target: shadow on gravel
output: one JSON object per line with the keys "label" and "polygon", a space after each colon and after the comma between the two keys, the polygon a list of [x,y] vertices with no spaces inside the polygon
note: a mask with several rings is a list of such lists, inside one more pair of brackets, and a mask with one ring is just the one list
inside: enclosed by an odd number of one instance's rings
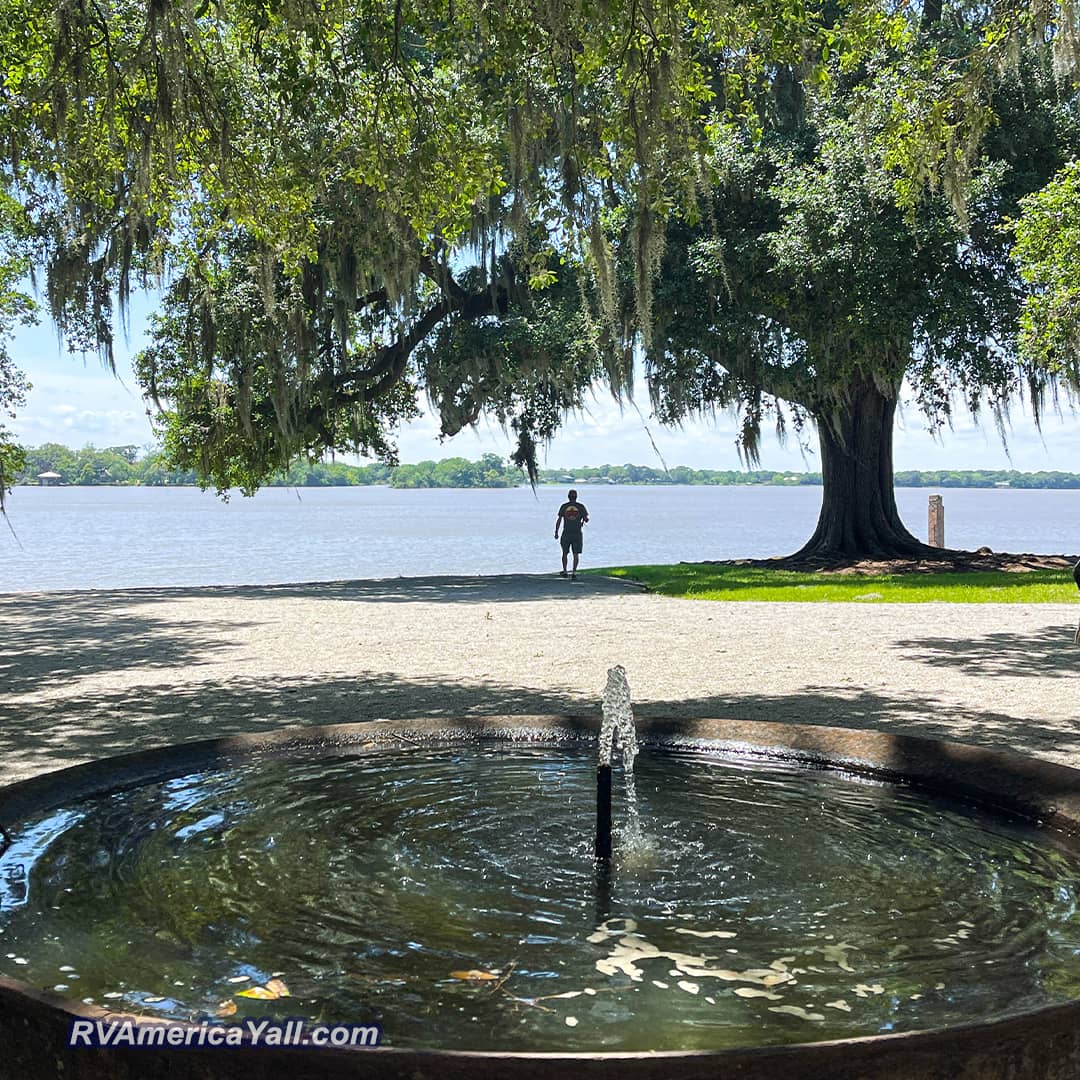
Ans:
{"label": "shadow on gravel", "polygon": [[1028,633],[996,632],[966,639],[925,636],[894,641],[893,648],[906,652],[907,658],[936,667],[955,668],[969,675],[984,677],[1073,677],[1080,673],[1080,650],[1074,643],[1075,625],[1063,622],[1059,625],[1048,625]]}
{"label": "shadow on gravel", "polygon": [[589,596],[622,595],[640,592],[640,588],[612,578],[581,577],[574,581],[550,575],[505,575],[484,577],[413,578],[277,586],[158,589],[0,595],[0,686],[5,694],[16,695],[75,678],[123,670],[190,667],[221,660],[223,651],[241,647],[229,638],[236,631],[261,625],[257,608],[249,608],[253,621],[209,619],[198,615],[163,618],[155,614],[155,605],[207,600],[296,598],[353,602],[497,603],[563,599],[576,600]]}
{"label": "shadow on gravel", "polygon": [[152,606],[122,606],[97,594],[45,594],[34,598],[0,600],[0,684],[5,695],[15,695],[85,676],[131,669],[190,667],[207,662],[211,655],[236,646],[226,642],[229,634],[254,624],[232,619],[219,621],[202,618],[186,622],[155,618]]}
{"label": "shadow on gravel", "polygon": [[181,601],[187,599],[221,599],[294,598],[386,603],[434,602],[439,603],[506,602],[579,598],[583,595],[612,595],[642,592],[643,586],[615,578],[582,574],[576,580],[564,579],[557,572],[545,574],[407,577],[365,580],[257,585],[120,589],[116,590],[0,594],[0,619],[8,610],[18,614],[32,609],[48,612],[60,606],[93,612],[128,604]]}
{"label": "shadow on gravel", "polygon": [[[99,692],[42,705],[0,703],[0,783],[91,759],[150,747],[243,732],[263,732],[292,724],[314,725],[385,719],[445,718],[459,720],[506,714],[590,715],[599,711],[598,695],[531,689],[491,680],[400,679],[387,674],[358,672],[354,679],[293,677],[176,683],[139,687],[136,691]],[[813,687],[802,693],[774,696],[756,693],[708,696],[676,701],[647,701],[634,704],[641,717],[684,719],[715,717],[853,727],[874,727],[891,732],[971,742],[984,746],[1080,760],[1080,732],[1068,716],[1056,724],[1028,720],[1004,711],[963,712],[930,696],[902,697],[857,688]]]}

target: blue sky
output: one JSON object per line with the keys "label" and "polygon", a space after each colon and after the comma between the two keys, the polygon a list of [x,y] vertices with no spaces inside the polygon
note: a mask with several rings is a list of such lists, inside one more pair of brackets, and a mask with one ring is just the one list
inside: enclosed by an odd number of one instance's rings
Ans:
{"label": "blue sky", "polygon": [[[95,357],[84,359],[64,351],[49,323],[19,330],[10,346],[12,355],[33,384],[28,403],[10,426],[26,446],[56,441],[70,446],[147,445],[154,442],[150,423],[128,359],[143,343],[145,305],[133,305],[131,338],[119,344],[117,375],[106,370]],[[688,424],[681,429],[666,429],[650,419],[646,393],[638,394],[639,414],[631,405],[621,410],[606,392],[599,391],[585,413],[569,418],[541,460],[549,467],[629,463],[659,466],[657,448],[668,466],[687,465],[695,468],[740,469],[735,443],[736,424],[728,415]],[[936,441],[913,406],[901,413],[894,437],[896,469],[961,469],[1080,470],[1080,418],[1066,411],[1064,418],[1047,417],[1039,434],[1025,409],[1015,407],[1006,454],[991,421],[978,427],[959,417],[953,430]],[[512,439],[492,424],[439,443],[436,421],[427,414],[402,430],[398,442],[403,463],[459,455],[474,459],[488,450],[505,456],[512,449]],[[771,434],[763,440],[762,468],[802,471],[818,468],[813,452],[804,459],[794,441],[782,448]]]}

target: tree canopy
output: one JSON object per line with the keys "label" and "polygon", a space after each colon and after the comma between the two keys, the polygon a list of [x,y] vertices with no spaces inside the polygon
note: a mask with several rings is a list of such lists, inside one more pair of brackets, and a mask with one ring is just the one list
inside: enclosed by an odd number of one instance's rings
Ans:
{"label": "tree canopy", "polygon": [[[765,0],[530,0],[515,6],[456,0],[370,0],[346,11],[318,0],[154,0],[146,5],[123,0],[0,0],[6,73],[0,91],[0,133],[10,150],[0,180],[26,259],[43,273],[49,309],[72,345],[112,355],[115,317],[136,285],[164,290],[152,344],[138,360],[139,381],[158,402],[170,456],[216,486],[250,489],[297,458],[353,449],[394,460],[393,429],[428,397],[449,436],[487,412],[518,433],[517,460],[535,468],[535,448],[599,379],[620,395],[630,388],[635,350],[645,349],[655,407],[670,421],[699,406],[741,405],[746,447],[752,454],[761,420],[782,401],[843,443],[856,435],[829,420],[850,407],[856,372],[889,428],[901,374],[908,371],[930,416],[947,417],[952,391],[999,406],[1018,384],[1015,356],[988,344],[1014,317],[1018,296],[999,225],[1018,197],[1039,188],[1059,162],[1045,158],[1023,184],[1006,148],[985,150],[997,136],[1034,145],[1020,121],[1059,110],[1056,87],[1003,122],[1011,84],[1074,63],[1076,14],[1071,6],[986,8]],[[874,470],[891,500],[891,459],[877,455]],[[1049,54],[1021,65],[1022,46]],[[720,319],[700,343],[704,315]]]}
{"label": "tree canopy", "polygon": [[733,130],[715,141],[716,175],[708,214],[695,226],[673,220],[656,290],[656,317],[646,361],[655,408],[669,422],[718,405],[742,410],[744,448],[753,460],[763,417],[802,430],[808,418],[817,430],[826,491],[821,519],[804,555],[849,557],[926,553],[900,522],[893,497],[892,427],[905,385],[932,431],[946,425],[958,403],[977,415],[985,406],[1003,429],[1011,398],[1025,394],[1038,414],[1055,373],[1021,353],[1017,336],[1026,292],[1010,253],[1012,220],[1026,195],[1041,188],[1080,147],[1080,114],[1068,86],[1061,87],[1048,52],[1029,49],[1015,67],[995,77],[990,98],[996,120],[966,181],[961,218],[942,194],[930,193],[910,210],[897,203],[894,173],[869,149],[882,140],[894,96],[895,72],[867,70],[838,83],[829,96],[786,92],[786,107],[757,139]]}
{"label": "tree canopy", "polygon": [[[145,388],[169,400],[170,448],[221,486],[249,486],[297,454],[339,448],[393,455],[387,432],[414,411],[417,389],[428,390],[450,435],[485,408],[518,427],[524,459],[597,372],[598,353],[587,365],[574,324],[560,339],[530,342],[531,291],[553,283],[551,236],[602,257],[599,216],[612,193],[633,188],[639,195],[642,262],[653,260],[652,217],[693,201],[702,113],[718,90],[705,80],[752,80],[763,68],[762,52],[799,54],[819,23],[816,15],[769,0],[657,3],[532,0],[522,5],[373,0],[341,14],[319,0],[153,3],[4,0],[4,53],[11,60],[0,103],[0,132],[14,151],[4,181],[29,215],[53,315],[71,342],[112,355],[114,303],[122,305],[133,282],[167,281],[168,295],[156,346],[140,365]],[[413,352],[441,322],[507,314],[512,303],[521,310],[497,361],[455,373],[443,362],[429,373],[418,369]],[[520,359],[535,344],[545,349],[538,365]],[[573,324],[567,296],[537,301],[562,306]],[[618,388],[627,375],[609,372]]]}

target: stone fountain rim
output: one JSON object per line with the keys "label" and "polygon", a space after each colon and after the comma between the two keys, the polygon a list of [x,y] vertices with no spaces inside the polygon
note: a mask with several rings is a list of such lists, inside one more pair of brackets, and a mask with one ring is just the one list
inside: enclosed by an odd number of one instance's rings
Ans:
{"label": "stone fountain rim", "polygon": [[[643,745],[672,749],[696,747],[822,766],[940,791],[1002,811],[1028,817],[1080,839],[1080,769],[1006,750],[869,729],[724,718],[636,717],[637,736]],[[599,714],[528,714],[449,719],[437,717],[405,720],[375,720],[326,725],[293,725],[266,731],[183,742],[109,756],[47,772],[0,787],[0,826],[74,800],[100,795],[220,763],[224,764],[264,753],[282,754],[334,744],[400,748],[444,742],[527,741],[538,743],[597,738],[600,726]]]}
{"label": "stone fountain rim", "polygon": [[[866,729],[718,718],[692,719],[637,717],[638,737],[645,745],[733,752],[832,768],[912,784],[1034,820],[1057,831],[1068,845],[1080,851],[1080,770],[998,749]],[[175,776],[192,769],[233,762],[264,753],[281,754],[329,745],[408,750],[440,743],[519,741],[540,744],[598,736],[600,716],[567,714],[364,721],[320,726],[296,726],[170,745],[103,758],[43,774],[0,788],[0,827],[69,802]],[[681,1051],[541,1052],[379,1048],[310,1048],[283,1051],[289,1061],[308,1056],[321,1064],[362,1053],[388,1062],[387,1077],[408,1064],[443,1062],[455,1075],[469,1063],[538,1061],[546,1063],[642,1063],[641,1076],[667,1076],[662,1067],[651,1071],[647,1062],[715,1062],[718,1067],[755,1066],[805,1057],[818,1070],[828,1060],[847,1068],[860,1059],[868,1067],[883,1054],[922,1058],[954,1053],[960,1043],[982,1058],[1018,1041],[1049,1039],[1053,1033],[1080,1030],[1080,999],[994,1019],[931,1029],[775,1046]],[[132,1020],[139,1025],[189,1027],[186,1023],[110,1011],[0,975],[0,1005],[3,1013],[21,1012],[66,1030],[73,1019]],[[204,1057],[214,1050],[178,1049],[176,1053]],[[468,1075],[481,1079],[498,1074],[468,1067]],[[235,1054],[222,1051],[233,1067],[240,1064]]]}

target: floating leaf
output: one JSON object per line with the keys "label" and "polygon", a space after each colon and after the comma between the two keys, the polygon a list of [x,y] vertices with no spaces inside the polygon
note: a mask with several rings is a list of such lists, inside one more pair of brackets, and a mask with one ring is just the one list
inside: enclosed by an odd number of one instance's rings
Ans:
{"label": "floating leaf", "polygon": [[788,982],[794,981],[793,977],[790,973],[784,972],[777,972],[776,974],[763,977],[761,981],[764,986],[770,987]]}
{"label": "floating leaf", "polygon": [[493,981],[498,979],[498,974],[488,971],[474,969],[465,971],[454,971],[450,973],[450,977],[456,979],[464,981]]}
{"label": "floating leaf", "polygon": [[236,996],[251,998],[262,1000],[276,1000],[279,996],[278,994],[264,986],[255,986],[238,992]]}
{"label": "floating leaf", "polygon": [[287,997],[291,996],[287,986],[284,981],[279,978],[271,978],[265,985],[266,989],[271,991],[278,997]]}
{"label": "floating leaf", "polygon": [[841,999],[831,1002],[827,1002],[824,1007],[832,1008],[835,1009],[850,1013],[851,1009],[850,1005]]}
{"label": "floating leaf", "polygon": [[700,938],[712,938],[729,939],[737,936],[736,932],[722,931],[698,931],[687,928],[676,928],[675,932]]}
{"label": "floating leaf", "polygon": [[782,996],[768,991],[749,987],[739,987],[734,990],[735,995],[745,998],[764,998],[770,1000],[782,1000]]}
{"label": "floating leaf", "polygon": [[237,1004],[231,1000],[227,1000],[221,1002],[216,1012],[217,1017],[228,1017],[236,1014],[238,1010]]}
{"label": "floating leaf", "polygon": [[688,993],[694,994],[696,995],[699,991],[699,985],[690,981],[680,980],[677,984],[679,988]]}

